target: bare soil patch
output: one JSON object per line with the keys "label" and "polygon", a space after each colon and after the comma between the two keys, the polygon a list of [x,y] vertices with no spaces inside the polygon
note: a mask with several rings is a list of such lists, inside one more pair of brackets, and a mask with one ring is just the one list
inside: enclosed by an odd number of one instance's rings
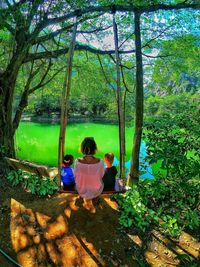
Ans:
{"label": "bare soil patch", "polygon": [[[78,195],[72,194],[56,194],[53,196],[45,198],[37,197],[26,192],[20,187],[13,188],[5,181],[1,184],[0,191],[0,248],[25,267],[30,266],[38,267],[53,266],[62,266],[66,267],[75,266],[87,267],[106,266],[132,267],[137,266],[185,266],[176,256],[187,253],[198,265],[198,258],[200,254],[200,244],[195,237],[186,233],[182,234],[178,241],[164,237],[161,232],[153,230],[147,236],[140,236],[133,230],[131,234],[121,230],[118,221],[118,215],[117,204],[111,200],[109,195],[104,195],[94,200],[94,205],[96,209],[96,213],[92,213],[84,208],[82,199]],[[14,266],[0,254],[0,266],[5,267]]]}

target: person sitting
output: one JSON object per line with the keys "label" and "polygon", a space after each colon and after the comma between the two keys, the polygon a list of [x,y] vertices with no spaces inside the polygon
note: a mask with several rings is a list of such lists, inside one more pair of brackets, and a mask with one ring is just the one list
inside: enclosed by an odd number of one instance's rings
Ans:
{"label": "person sitting", "polygon": [[112,153],[108,153],[104,155],[104,161],[107,167],[105,170],[105,172],[103,178],[104,187],[104,191],[115,191],[119,192],[120,191],[124,191],[125,189],[124,182],[122,179],[116,178],[116,176],[118,172],[115,166],[113,166],[114,156],[114,154]]}
{"label": "person sitting", "polygon": [[67,154],[66,156],[65,154],[63,161],[61,169],[61,180],[63,185],[63,189],[65,190],[70,188],[70,189],[74,187],[75,185],[75,179],[74,175],[73,170],[71,167],[74,161],[74,157],[71,155]]}
{"label": "person sitting", "polygon": [[81,158],[78,158],[75,162],[74,172],[75,176],[76,187],[79,194],[83,199],[84,201],[83,206],[87,209],[94,213],[96,211],[93,205],[92,199],[95,198],[101,194],[103,190],[103,186],[102,178],[104,174],[104,163],[101,159],[97,158],[94,156],[97,150],[97,146],[95,141],[93,137],[87,137],[82,141],[81,146],[81,152],[85,155]]}
{"label": "person sitting", "polygon": [[114,154],[112,153],[106,153],[104,156],[104,161],[106,165],[106,167],[104,175],[102,181],[103,179],[104,187],[104,191],[113,191],[115,190],[116,176],[118,172],[115,166],[113,166],[114,156]]}

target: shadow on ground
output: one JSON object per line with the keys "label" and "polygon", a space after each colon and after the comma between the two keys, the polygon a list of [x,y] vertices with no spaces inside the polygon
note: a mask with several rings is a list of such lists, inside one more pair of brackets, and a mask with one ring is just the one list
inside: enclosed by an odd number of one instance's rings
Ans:
{"label": "shadow on ground", "polygon": [[108,195],[103,195],[94,201],[96,213],[91,213],[82,206],[82,199],[76,195],[70,194],[61,194],[53,198],[24,201],[11,199],[10,233],[12,246],[16,253],[18,262],[25,267],[41,267],[51,266],[76,267],[116,266],[123,267],[146,266],[164,267],[175,266],[191,266],[189,265],[184,265],[186,258],[178,256],[186,254],[189,255],[190,259],[197,262],[200,252],[200,243],[190,235],[183,232],[178,241],[164,237],[163,233],[157,230],[153,230],[148,237],[127,234],[119,229],[117,205],[115,202],[111,201]]}
{"label": "shadow on ground", "polygon": [[40,203],[40,199],[35,203],[31,203],[25,206],[14,199],[11,200],[11,220],[10,229],[12,245],[17,255],[17,259],[22,266],[91,266],[139,266],[136,261],[132,253],[129,253],[133,242],[128,236],[121,233],[118,229],[119,225],[117,219],[118,215],[116,203],[111,201],[108,196],[102,196],[95,200],[94,204],[96,208],[96,213],[92,213],[82,207],[82,200],[78,196],[62,194],[56,198]]}

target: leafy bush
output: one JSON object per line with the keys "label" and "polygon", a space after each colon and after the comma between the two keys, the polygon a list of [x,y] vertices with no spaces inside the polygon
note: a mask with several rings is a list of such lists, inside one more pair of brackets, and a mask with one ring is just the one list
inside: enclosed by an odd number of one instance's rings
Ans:
{"label": "leafy bush", "polygon": [[[128,228],[132,226],[134,226],[139,230],[142,232],[145,232],[153,222],[153,220],[158,220],[158,217],[155,217],[155,212],[147,207],[143,202],[138,190],[136,186],[133,186],[131,190],[129,190],[124,194],[118,194],[114,195],[115,201],[116,199],[119,205],[120,211],[119,223],[124,227]],[[154,215],[150,217],[149,214],[150,214]]]}
{"label": "leafy bush", "polygon": [[177,115],[181,112],[186,111],[191,114],[190,110],[191,106],[196,107],[194,108],[198,109],[199,102],[198,104],[199,95],[198,94],[184,93],[182,94],[176,95],[156,96],[151,96],[145,100],[145,114],[148,116],[154,116],[154,115],[158,116],[162,116],[165,114]]}
{"label": "leafy bush", "polygon": [[177,236],[182,229],[188,228],[192,230],[198,230],[200,223],[199,215],[197,211],[197,207],[200,203],[200,181],[185,181],[182,179],[175,179],[171,178],[165,179],[148,180],[141,180],[138,185],[129,190],[124,194],[114,195],[119,205],[120,213],[119,221],[122,226],[127,228],[134,226],[143,233],[149,230],[152,226],[162,227],[164,232],[172,235],[173,236]]}
{"label": "leafy bush", "polygon": [[34,109],[34,113],[37,115],[41,115],[45,113],[50,114],[52,112],[60,112],[60,103],[59,98],[57,98],[52,95],[44,95],[46,96],[42,96],[35,104]]}
{"label": "leafy bush", "polygon": [[42,177],[42,178],[35,175],[28,173],[20,171],[22,170],[14,171],[14,170],[8,173],[7,179],[11,182],[12,186],[15,186],[21,183],[25,188],[30,190],[32,194],[41,195],[39,196],[51,195],[57,191],[58,189],[58,182],[57,178],[55,178],[52,180],[51,180],[48,178]]}
{"label": "leafy bush", "polygon": [[55,177],[54,180],[50,180],[47,178],[42,178],[44,179],[39,179],[37,190],[36,192],[37,194],[42,196],[43,195],[51,195],[57,191],[58,189],[58,181]]}
{"label": "leafy bush", "polygon": [[180,113],[175,115],[168,113],[152,118],[146,125],[146,130],[144,135],[148,149],[148,155],[147,159],[151,163],[155,163],[161,160],[162,164],[161,165],[162,169],[166,170],[166,176],[177,177],[181,176],[190,179],[199,175],[200,163],[199,159],[200,151],[200,147],[199,145],[200,141],[199,128],[200,120],[198,115],[198,111],[195,105],[189,106],[189,110],[185,110]]}
{"label": "leafy bush", "polygon": [[23,181],[24,177],[23,179],[22,171],[20,170],[16,171],[12,170],[13,171],[10,171],[7,177],[8,181],[13,185],[11,186],[15,186],[19,184]]}
{"label": "leafy bush", "polygon": [[[161,226],[166,228],[171,227],[172,228],[170,231],[174,236],[175,232],[177,226],[181,229],[186,227],[192,229],[196,229],[199,225],[199,220],[197,210],[197,206],[199,205],[200,187],[200,182],[190,180],[186,180],[182,178],[176,179],[172,178],[164,179],[160,178],[153,181],[140,181],[138,188],[140,195],[147,207],[148,207],[154,210],[160,210],[160,215],[164,222],[167,222]],[[176,224],[175,230],[170,224]]]}
{"label": "leafy bush", "polygon": [[151,226],[162,227],[164,232],[172,235],[177,236],[181,230],[186,228],[197,232],[200,225],[200,215],[197,207],[200,205],[200,184],[199,177],[200,163],[199,159],[200,151],[199,119],[198,112],[195,105],[190,105],[187,109],[176,115],[168,113],[152,118],[146,125],[145,137],[148,150],[148,155],[147,159],[152,163],[162,162],[161,167],[164,171],[160,171],[160,174],[153,180],[143,180],[139,181],[138,186],[131,189],[124,194],[120,194],[115,197],[119,204],[120,213],[120,217],[119,221],[121,225],[127,228],[133,226],[143,233],[151,229]]}

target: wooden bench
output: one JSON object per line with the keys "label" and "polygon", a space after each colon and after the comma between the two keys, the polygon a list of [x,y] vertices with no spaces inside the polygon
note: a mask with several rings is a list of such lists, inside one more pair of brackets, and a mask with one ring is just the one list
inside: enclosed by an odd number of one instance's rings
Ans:
{"label": "wooden bench", "polygon": [[58,169],[54,167],[50,167],[43,165],[41,165],[27,161],[23,160],[16,159],[5,157],[5,159],[7,162],[13,169],[18,170],[20,169],[37,175],[38,177],[42,177],[43,176],[52,179],[57,176],[58,172]]}
{"label": "wooden bench", "polygon": [[[54,167],[50,167],[43,165],[41,165],[27,161],[23,160],[16,159],[5,157],[5,159],[7,162],[13,169],[18,170],[23,170],[27,172],[35,174],[39,177],[43,177],[41,176],[47,177],[50,179],[51,179],[55,178],[58,174],[58,169]],[[61,193],[69,193],[78,194],[74,187],[69,186],[64,189],[62,188],[57,192]],[[112,190],[108,190],[110,191],[104,191],[100,194],[106,194],[123,193],[126,191],[124,190],[119,192]]]}

